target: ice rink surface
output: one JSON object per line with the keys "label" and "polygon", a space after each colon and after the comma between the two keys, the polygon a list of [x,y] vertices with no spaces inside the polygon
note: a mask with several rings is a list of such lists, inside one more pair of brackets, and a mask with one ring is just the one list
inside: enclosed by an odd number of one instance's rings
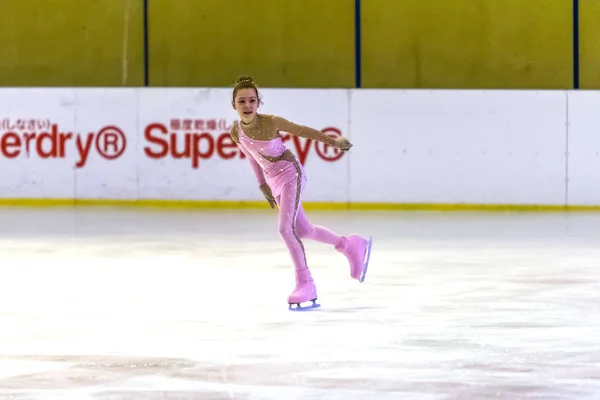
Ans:
{"label": "ice rink surface", "polygon": [[318,286],[320,310],[301,313],[288,311],[286,301],[295,281],[287,250],[278,235],[275,211],[166,211],[114,209],[5,209],[0,209],[0,399],[55,399],[134,400],[182,399],[373,400],[402,399],[600,399],[600,214],[381,212],[307,212],[311,221],[343,234],[373,235],[373,251],[367,279],[361,285],[350,278],[345,258],[327,245],[305,241],[309,263]]}

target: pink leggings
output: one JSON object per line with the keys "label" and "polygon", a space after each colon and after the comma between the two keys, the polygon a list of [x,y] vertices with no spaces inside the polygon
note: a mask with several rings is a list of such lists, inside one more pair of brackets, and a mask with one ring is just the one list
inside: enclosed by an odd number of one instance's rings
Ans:
{"label": "pink leggings", "polygon": [[295,182],[290,182],[284,185],[280,193],[276,198],[276,202],[279,207],[278,226],[280,234],[288,248],[296,271],[301,271],[307,268],[307,264],[305,252],[302,240],[305,238],[332,245],[337,245],[342,241],[342,237],[319,225],[312,225],[308,220],[302,206],[300,198],[303,188],[303,182],[299,179]]}

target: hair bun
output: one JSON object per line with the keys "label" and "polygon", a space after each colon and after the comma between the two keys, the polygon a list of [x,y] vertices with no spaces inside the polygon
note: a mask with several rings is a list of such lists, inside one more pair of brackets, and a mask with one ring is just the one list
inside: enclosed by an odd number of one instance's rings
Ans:
{"label": "hair bun", "polygon": [[254,83],[254,81],[252,77],[250,76],[242,76],[238,78],[236,83]]}

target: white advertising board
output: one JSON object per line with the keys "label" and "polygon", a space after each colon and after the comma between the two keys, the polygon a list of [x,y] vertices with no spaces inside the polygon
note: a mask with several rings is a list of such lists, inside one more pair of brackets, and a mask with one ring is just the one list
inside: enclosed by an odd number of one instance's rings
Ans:
{"label": "white advertising board", "polygon": [[[123,199],[239,201],[261,200],[257,182],[245,157],[229,137],[229,130],[238,117],[231,105],[231,89],[154,89],[8,89],[0,91],[0,198]],[[306,124],[332,135],[348,135],[348,104],[346,91],[324,91],[267,89],[260,92],[265,102],[260,112],[276,114],[299,124]],[[348,161],[346,154],[311,140],[284,134],[284,140],[305,166],[309,179],[304,198],[314,201],[346,201]]]}
{"label": "white advertising board", "polygon": [[[222,200],[258,200],[260,195],[256,178],[251,171],[248,161],[229,136],[229,131],[238,117],[231,104],[231,90],[221,89],[150,89],[143,91],[139,99],[139,121],[137,154],[138,164],[138,197],[144,199]],[[299,124],[305,124],[323,131],[344,134],[348,131],[347,94],[342,91],[283,90],[265,89],[260,91],[264,102],[258,110],[263,113],[277,115]],[[347,200],[347,181],[345,173],[349,168],[343,154],[311,140],[292,136],[284,133],[284,142],[297,156],[306,169],[309,181],[304,198],[310,201],[336,201],[343,202]]]}
{"label": "white advertising board", "polygon": [[74,196],[75,179],[73,168],[77,158],[76,149],[77,137],[62,135],[58,132],[70,132],[74,130],[75,120],[74,93],[70,91],[55,91],[43,89],[1,89],[0,97],[0,198],[70,198]]}
{"label": "white advertising board", "polygon": [[568,173],[569,177],[568,192],[568,204],[573,205],[600,205],[600,92],[594,91],[578,91],[568,93],[568,110],[569,122],[566,134],[568,146]]}
{"label": "white advertising board", "polygon": [[[600,92],[534,91],[513,91],[266,89],[260,91],[264,102],[258,111],[276,115],[336,135],[346,135],[355,145],[347,154],[313,141],[284,134],[285,143],[303,163],[309,176],[303,199],[310,202],[341,203],[545,205],[600,205],[600,190],[597,183],[600,166]],[[229,137],[229,130],[238,118],[231,105],[231,88],[101,88],[87,89],[9,88],[0,90],[0,199],[198,200],[219,201],[259,201],[263,200],[248,162]]]}
{"label": "white advertising board", "polygon": [[415,91],[391,91],[361,90],[354,94],[351,113],[357,160],[351,166],[350,202],[517,204],[563,204],[565,199],[565,163],[565,94],[560,92]]}
{"label": "white advertising board", "polygon": [[125,89],[90,89],[74,91],[73,107],[75,116],[73,128],[83,138],[77,147],[83,156],[78,159],[79,163],[72,171],[75,177],[74,198],[81,199],[135,199],[137,195],[138,182],[138,161],[135,150],[138,146],[139,137],[137,133],[137,95],[133,91]]}
{"label": "white advertising board", "polygon": [[245,200],[256,198],[258,191],[255,181],[250,178],[248,166],[240,157],[241,152],[230,138],[228,133],[236,116],[229,105],[230,94],[224,90],[199,89],[195,90],[183,89],[164,90],[160,89],[147,89],[139,97],[138,131],[139,143],[136,149],[138,181],[138,197],[142,199],[191,200]]}

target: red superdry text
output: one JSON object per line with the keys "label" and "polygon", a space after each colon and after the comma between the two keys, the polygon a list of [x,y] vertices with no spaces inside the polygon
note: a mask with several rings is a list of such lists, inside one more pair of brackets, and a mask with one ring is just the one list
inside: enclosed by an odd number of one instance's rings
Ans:
{"label": "red superdry text", "polygon": [[[207,132],[200,133],[190,132],[170,131],[163,123],[151,123],[144,129],[144,137],[148,144],[143,149],[145,154],[152,159],[160,159],[170,157],[177,159],[189,159],[193,168],[199,168],[201,160],[209,159],[215,155],[220,158],[226,160],[237,158],[244,159],[245,157],[231,138],[229,132],[222,133],[213,135]],[[337,149],[332,149],[320,142],[314,142],[310,139],[304,139],[286,134],[282,136],[284,142],[292,141],[300,162],[304,165],[313,146],[319,157],[326,161],[337,161],[344,154]],[[324,128],[323,132],[332,136],[338,136],[342,134],[335,128]]]}

